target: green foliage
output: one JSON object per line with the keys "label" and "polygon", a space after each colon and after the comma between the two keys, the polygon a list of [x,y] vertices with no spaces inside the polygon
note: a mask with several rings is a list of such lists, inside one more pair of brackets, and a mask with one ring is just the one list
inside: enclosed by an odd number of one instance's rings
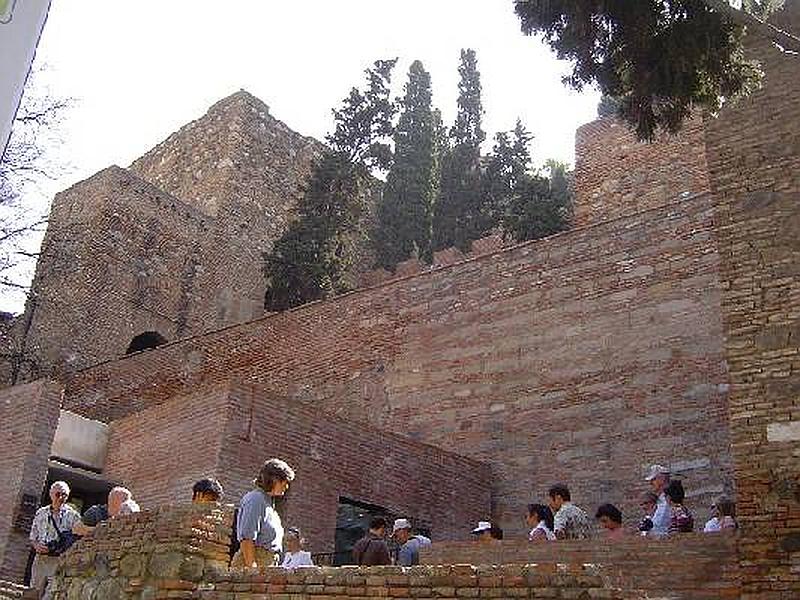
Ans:
{"label": "green foliage", "polygon": [[565,164],[550,160],[547,164],[549,178],[533,175],[523,181],[511,201],[508,212],[503,222],[503,229],[519,242],[536,239],[557,233],[568,228],[572,217],[572,197],[570,180],[571,176],[568,172]]}
{"label": "green foliage", "polygon": [[498,132],[492,154],[487,158],[483,176],[488,222],[492,227],[499,226],[518,242],[539,238],[567,229],[571,214],[571,195],[566,165],[553,161],[547,161],[550,178],[542,177],[532,170],[529,146],[533,137],[519,120],[513,132]]}
{"label": "green foliage", "polygon": [[597,107],[597,113],[598,117],[613,116],[620,116],[621,104],[619,99],[607,95],[603,95],[600,100]]}
{"label": "green foliage", "polygon": [[394,162],[388,175],[386,187],[378,209],[378,222],[374,237],[377,264],[385,268],[393,269],[396,264],[414,255],[429,262],[432,252],[431,241],[433,225],[433,209],[439,188],[441,145],[441,115],[431,108],[432,95],[430,74],[425,69],[420,61],[414,61],[409,70],[409,79],[405,86],[405,96],[400,100],[401,111],[394,135],[395,149]]}
{"label": "green foliage", "polygon": [[457,119],[450,133],[451,148],[444,154],[442,162],[441,191],[435,208],[434,221],[434,249],[440,249],[455,246],[466,250],[473,240],[481,237],[487,231],[487,224],[483,213],[480,168],[480,146],[485,138],[482,123],[481,83],[474,49],[461,50],[460,76]]}
{"label": "green foliage", "polygon": [[702,0],[662,0],[656,3],[637,0],[621,0],[598,2],[576,2],[572,0],[515,0],[515,9],[526,34],[538,33],[556,51],[559,57],[574,62],[572,73],[564,81],[578,89],[589,83],[596,83],[604,94],[621,100],[620,114],[636,128],[637,135],[642,139],[651,139],[658,128],[676,131],[695,105],[714,111],[719,110],[723,98],[731,98],[749,91],[759,80],[758,68],[744,59],[741,42],[744,28],[711,8]]}
{"label": "green foliage", "polygon": [[533,137],[518,119],[515,129],[510,132],[498,132],[495,137],[495,142],[492,152],[484,161],[484,167],[482,171],[482,183],[484,203],[483,207],[485,220],[489,229],[502,223],[509,210],[512,199],[517,193],[523,182],[530,176],[531,160],[529,145]]}
{"label": "green foliage", "polygon": [[365,91],[353,88],[339,110],[334,110],[335,130],[326,138],[330,149],[315,166],[308,186],[297,208],[298,217],[265,258],[265,274],[269,283],[264,306],[269,310],[283,310],[346,290],[345,276],[355,257],[355,247],[360,236],[359,228],[372,187],[370,169],[387,169],[391,162],[391,151],[386,139],[392,132],[392,121],[395,109],[389,96],[390,74],[397,60],[375,61],[373,68],[366,70],[367,84]]}

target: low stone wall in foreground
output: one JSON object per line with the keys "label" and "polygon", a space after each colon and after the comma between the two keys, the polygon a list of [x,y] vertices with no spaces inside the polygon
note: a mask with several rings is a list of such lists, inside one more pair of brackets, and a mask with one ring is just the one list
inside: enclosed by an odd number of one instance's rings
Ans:
{"label": "low stone wall in foreground", "polygon": [[205,507],[187,505],[163,507],[115,519],[99,526],[92,537],[80,541],[64,557],[54,583],[54,600],[154,600],[179,598],[209,600],[336,600],[376,598],[457,600],[468,598],[539,598],[608,599],[637,597],[610,588],[599,567],[591,565],[424,566],[412,567],[317,567],[288,572],[277,567],[255,572],[229,571],[227,567],[231,514],[230,509],[214,505]]}

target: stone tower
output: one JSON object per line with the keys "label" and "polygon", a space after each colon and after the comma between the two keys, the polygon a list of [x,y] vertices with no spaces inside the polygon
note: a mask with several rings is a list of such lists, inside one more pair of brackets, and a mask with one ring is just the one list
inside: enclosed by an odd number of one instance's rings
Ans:
{"label": "stone tower", "polygon": [[256,318],[262,314],[265,285],[262,269],[263,256],[286,229],[314,161],[325,148],[320,142],[295,132],[269,114],[267,105],[243,90],[214,104],[203,117],[186,125],[125,169],[114,165],[56,195],[27,307],[15,325],[10,370],[12,383],[43,375],[55,375],[126,354],[127,350],[184,337]]}

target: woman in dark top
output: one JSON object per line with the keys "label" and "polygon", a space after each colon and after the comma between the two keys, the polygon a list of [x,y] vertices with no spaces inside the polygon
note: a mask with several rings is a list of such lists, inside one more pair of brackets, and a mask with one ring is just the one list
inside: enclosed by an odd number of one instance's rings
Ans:
{"label": "woman in dark top", "polygon": [[668,534],[672,535],[676,533],[691,532],[693,531],[694,522],[692,514],[683,504],[685,497],[685,492],[680,480],[672,480],[664,492],[670,507],[671,515],[670,524]]}

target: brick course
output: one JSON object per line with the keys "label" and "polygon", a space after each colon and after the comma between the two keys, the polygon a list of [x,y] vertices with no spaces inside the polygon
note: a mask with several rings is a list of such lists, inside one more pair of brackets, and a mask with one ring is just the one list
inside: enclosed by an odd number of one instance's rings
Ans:
{"label": "brick course", "polygon": [[[217,508],[174,506],[160,508],[111,520],[99,526],[92,538],[81,541],[64,557],[56,578],[54,600],[92,597],[97,600],[190,598],[209,600],[307,600],[347,600],[353,598],[388,597],[404,599],[431,598],[454,600],[465,598],[535,598],[610,599],[623,598],[623,593],[605,583],[601,568],[590,565],[520,565],[475,567],[464,565],[441,567],[378,567],[304,568],[291,573],[279,568],[270,568],[257,572],[227,571],[223,561],[230,511]],[[634,590],[627,590],[626,598],[640,597]]]}
{"label": "brick course", "polygon": [[643,591],[650,597],[667,597],[677,600],[708,600],[735,599],[741,596],[736,535],[697,533],[660,540],[633,535],[623,540],[562,541],[533,544],[523,540],[508,540],[492,545],[451,542],[436,544],[421,553],[421,563],[433,565],[460,564],[550,564],[554,563],[602,565],[604,578],[613,587]]}

